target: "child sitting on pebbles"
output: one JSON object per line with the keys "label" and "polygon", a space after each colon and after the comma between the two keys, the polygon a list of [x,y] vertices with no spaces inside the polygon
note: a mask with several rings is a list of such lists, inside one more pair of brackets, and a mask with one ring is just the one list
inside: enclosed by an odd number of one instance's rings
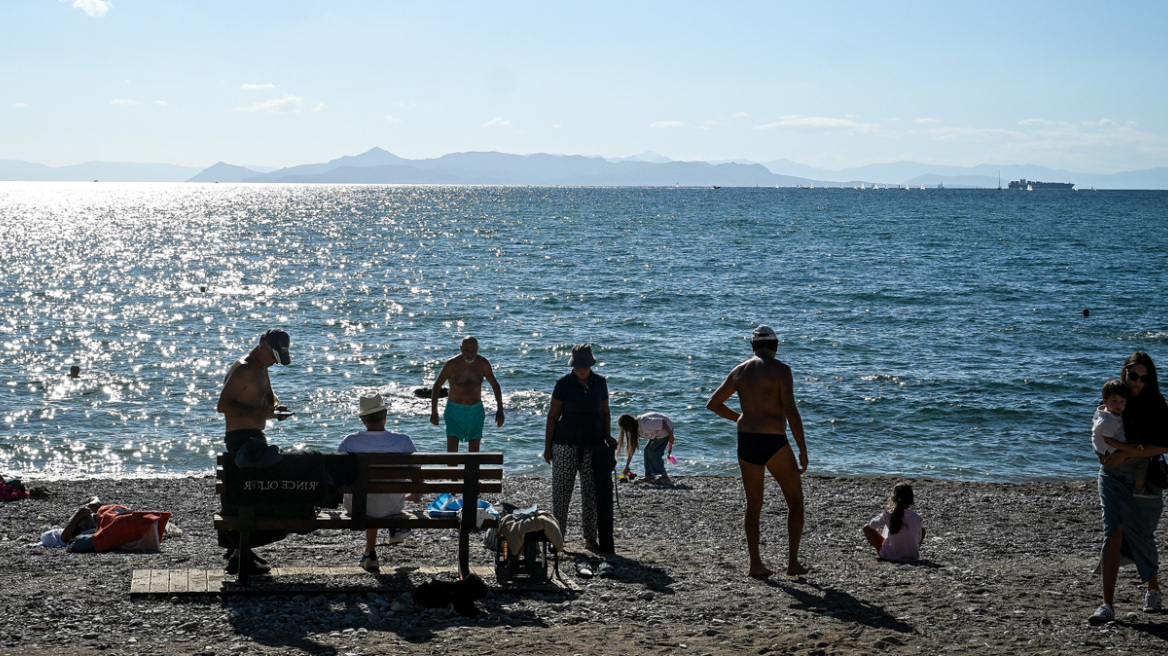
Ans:
{"label": "child sitting on pebbles", "polygon": [[910,562],[918,560],[920,546],[925,536],[922,516],[909,508],[914,502],[913,488],[907,483],[899,483],[894,486],[887,508],[879,515],[875,517],[862,529],[869,542],[876,550],[880,559],[899,562]]}

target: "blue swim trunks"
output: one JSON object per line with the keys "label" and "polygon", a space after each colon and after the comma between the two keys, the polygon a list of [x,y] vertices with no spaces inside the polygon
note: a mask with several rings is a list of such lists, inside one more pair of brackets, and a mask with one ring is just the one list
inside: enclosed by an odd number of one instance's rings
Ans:
{"label": "blue swim trunks", "polygon": [[472,405],[465,405],[447,401],[444,416],[447,436],[457,437],[460,442],[468,443],[482,438],[485,416],[485,410],[482,402]]}

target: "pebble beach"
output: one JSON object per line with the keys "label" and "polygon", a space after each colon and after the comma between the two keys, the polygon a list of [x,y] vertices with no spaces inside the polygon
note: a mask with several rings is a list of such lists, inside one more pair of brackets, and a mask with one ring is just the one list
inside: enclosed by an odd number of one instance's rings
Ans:
{"label": "pebble beach", "polygon": [[[457,554],[455,533],[418,532],[403,544],[379,547],[383,575],[393,575],[398,584],[373,592],[302,592],[293,594],[130,596],[131,577],[135,569],[219,569],[224,555],[215,545],[212,516],[218,506],[212,477],[24,482],[43,491],[40,497],[4,504],[0,515],[0,539],[5,559],[0,590],[0,654],[486,654],[851,654],[1037,654],[1158,653],[1168,645],[1168,616],[1142,612],[1143,589],[1131,567],[1121,570],[1116,603],[1117,623],[1091,628],[1085,620],[1100,601],[1100,584],[1093,572],[1102,538],[1095,481],[996,483],[912,480],[928,532],[919,564],[894,564],[878,560],[859,530],[880,509],[896,478],[804,478],[808,515],[800,559],[812,569],[802,577],[748,578],[741,520],[743,497],[737,478],[684,477],[672,489],[638,483],[620,484],[613,577],[584,579],[576,573],[576,561],[598,562],[571,526],[560,570],[580,591],[504,592],[495,587],[477,606],[485,615],[473,619],[415,605],[408,589],[427,580],[417,569],[438,567],[453,581]],[[79,554],[38,546],[41,532],[63,523],[89,494],[142,510],[167,510],[183,534],[167,539],[157,554]],[[355,565],[362,541],[359,532],[326,531],[290,537],[258,551],[276,565]],[[763,556],[775,570],[786,560],[786,509],[776,484],[770,481],[763,518]],[[512,477],[499,500],[550,508],[550,484],[545,478]],[[322,583],[341,588],[355,578],[377,587],[375,576],[356,570]],[[490,564],[491,553],[475,544],[471,563]],[[291,585],[295,576],[264,585]]]}

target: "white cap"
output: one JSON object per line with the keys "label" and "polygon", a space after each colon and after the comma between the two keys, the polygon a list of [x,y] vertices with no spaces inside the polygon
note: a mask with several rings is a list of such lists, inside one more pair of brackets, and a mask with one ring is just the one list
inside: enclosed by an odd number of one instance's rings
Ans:
{"label": "white cap", "polygon": [[778,341],[778,336],[772,328],[766,325],[759,325],[752,331],[751,338],[751,343],[766,341]]}

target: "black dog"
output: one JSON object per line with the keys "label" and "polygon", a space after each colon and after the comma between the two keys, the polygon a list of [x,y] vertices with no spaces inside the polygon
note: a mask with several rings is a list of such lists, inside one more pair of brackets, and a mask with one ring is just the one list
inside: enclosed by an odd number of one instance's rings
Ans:
{"label": "black dog", "polygon": [[471,573],[466,579],[458,581],[449,581],[433,580],[419,585],[414,592],[414,602],[421,606],[432,608],[451,608],[460,615],[476,618],[486,614],[479,610],[475,605],[475,600],[486,598],[488,591],[487,586],[480,577]]}

